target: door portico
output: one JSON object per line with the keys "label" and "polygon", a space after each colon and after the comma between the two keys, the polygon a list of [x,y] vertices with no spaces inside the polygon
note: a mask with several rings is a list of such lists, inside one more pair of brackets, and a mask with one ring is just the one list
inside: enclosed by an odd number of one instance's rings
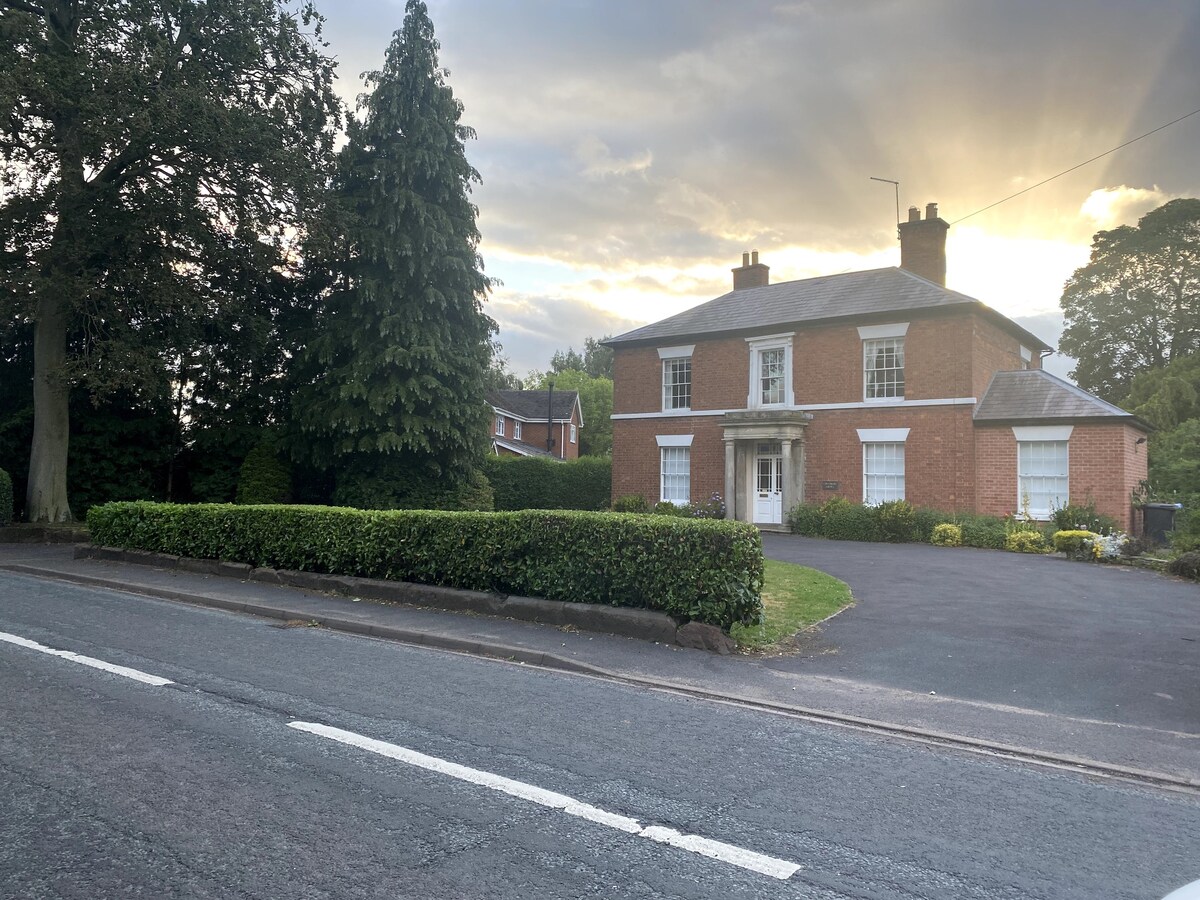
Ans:
{"label": "door portico", "polygon": [[725,480],[726,517],[753,523],[768,529],[782,528],[787,510],[803,500],[804,470],[804,431],[811,416],[801,411],[748,411],[725,413],[723,417],[723,436],[725,448]]}

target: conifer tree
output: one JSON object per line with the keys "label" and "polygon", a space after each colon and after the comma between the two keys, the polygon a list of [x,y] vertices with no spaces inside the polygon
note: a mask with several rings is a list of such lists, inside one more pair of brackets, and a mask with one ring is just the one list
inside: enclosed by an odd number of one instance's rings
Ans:
{"label": "conifer tree", "polygon": [[414,493],[427,495],[435,483],[450,492],[468,478],[482,456],[487,436],[484,384],[495,326],[481,308],[490,284],[477,251],[476,209],[468,195],[479,176],[466,159],[464,143],[475,134],[459,122],[462,111],[438,63],[439,46],[424,2],[408,0],[404,22],[388,48],[383,69],[364,76],[370,92],[362,95],[341,156],[335,206],[340,219],[327,271],[328,289],[318,330],[299,362],[304,382],[296,398],[294,418],[303,454],[319,465],[335,468],[335,501],[354,505],[385,507],[407,504]]}

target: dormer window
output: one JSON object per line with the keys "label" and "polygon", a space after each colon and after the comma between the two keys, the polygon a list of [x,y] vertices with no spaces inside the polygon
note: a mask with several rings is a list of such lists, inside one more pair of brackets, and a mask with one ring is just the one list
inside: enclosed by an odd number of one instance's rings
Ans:
{"label": "dormer window", "polygon": [[792,334],[776,335],[759,338],[747,339],[750,347],[750,390],[747,406],[753,408],[791,406],[795,404],[791,380],[792,362]]}

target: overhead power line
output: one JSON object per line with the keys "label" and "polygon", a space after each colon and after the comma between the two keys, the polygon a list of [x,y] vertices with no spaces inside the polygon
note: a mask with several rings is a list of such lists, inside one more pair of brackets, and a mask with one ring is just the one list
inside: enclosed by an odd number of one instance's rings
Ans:
{"label": "overhead power line", "polygon": [[956,220],[952,224],[956,224],[995,207],[1078,169],[1195,115],[1200,114],[1200,109],[1197,109],[1130,140],[1041,181]]}

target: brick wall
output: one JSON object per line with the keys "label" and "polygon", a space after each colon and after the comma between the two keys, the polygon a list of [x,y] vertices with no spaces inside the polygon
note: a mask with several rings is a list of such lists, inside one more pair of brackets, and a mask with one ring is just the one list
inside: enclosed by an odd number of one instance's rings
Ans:
{"label": "brick wall", "polygon": [[[1021,342],[1017,337],[978,315],[973,317],[972,351],[972,382],[971,395],[981,400],[995,372],[1019,370],[1023,368],[1023,361],[1020,355]],[[1029,368],[1040,368],[1041,360],[1034,348],[1030,347],[1031,357]]]}
{"label": "brick wall", "polygon": [[720,416],[661,419],[626,420],[614,423],[613,452],[613,498],[639,493],[652,503],[660,500],[660,457],[656,435],[694,434],[691,450],[691,496],[693,500],[705,500],[714,493],[724,494],[724,443]]}
{"label": "brick wall", "polygon": [[[1124,423],[1089,422],[1074,425],[1068,444],[1069,499],[1071,503],[1080,505],[1093,501],[1098,512],[1116,519],[1123,531],[1132,532],[1136,524],[1130,497],[1138,482],[1146,478],[1146,444],[1136,445],[1137,439],[1144,436],[1140,430]],[[976,458],[979,472],[976,504],[979,512],[994,515],[1004,515],[1019,511],[1017,475],[1017,442],[1010,426],[976,428]]]}
{"label": "brick wall", "polygon": [[[971,509],[974,502],[974,441],[970,406],[939,407],[817,411],[806,431],[807,468],[805,490],[805,501],[819,503],[838,495],[858,503],[862,501],[863,473],[863,451],[857,428],[910,428],[905,447],[905,498],[913,504],[951,511]],[[836,489],[824,488],[824,482],[839,482]]]}

